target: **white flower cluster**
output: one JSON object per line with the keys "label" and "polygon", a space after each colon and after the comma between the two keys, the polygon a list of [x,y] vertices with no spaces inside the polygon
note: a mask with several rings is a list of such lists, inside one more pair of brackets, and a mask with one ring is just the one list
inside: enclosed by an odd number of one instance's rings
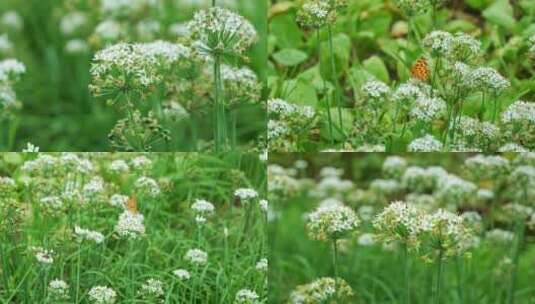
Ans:
{"label": "white flower cluster", "polygon": [[[13,107],[17,104],[17,99],[15,91],[13,89],[13,84],[19,79],[20,75],[24,74],[26,71],[25,65],[17,60],[13,59],[7,59],[0,61],[0,109]],[[2,36],[0,36],[0,54],[2,50],[1,47],[1,40]]]}
{"label": "white flower cluster", "polygon": [[189,61],[191,54],[191,50],[181,44],[162,41],[157,41],[149,43],[137,43],[133,44],[123,43],[119,43],[108,47],[96,53],[93,59],[90,72],[93,78],[93,84],[90,88],[97,94],[108,88],[112,88],[128,85],[133,89],[147,88],[159,82],[163,79],[163,70],[173,68],[173,64]]}
{"label": "white flower cluster", "polygon": [[150,278],[141,286],[140,294],[145,298],[158,298],[164,295],[164,285],[162,281],[156,279]]}
{"label": "white flower cluster", "polygon": [[356,230],[360,223],[359,219],[355,212],[349,207],[342,205],[335,204],[330,206],[319,207],[313,212],[308,215],[307,226],[309,237],[313,239],[322,241],[339,239]]}
{"label": "white flower cluster", "polygon": [[13,49],[13,44],[10,40],[7,34],[3,34],[1,35],[0,36],[0,55],[5,54],[11,53]]}
{"label": "white flower cluster", "polygon": [[315,113],[313,107],[304,106],[300,107],[300,106],[289,103],[287,101],[280,99],[270,99],[268,102],[268,115],[275,115],[282,119],[289,119],[296,116],[305,119],[311,119]]}
{"label": "white flower cluster", "polygon": [[506,111],[502,113],[502,117],[501,119],[504,124],[523,124],[530,125],[528,124],[535,125],[535,103],[519,100],[513,103],[508,107]]}
{"label": "white flower cluster", "polygon": [[497,155],[487,155],[479,154],[474,156],[470,157],[465,160],[465,165],[469,172],[479,179],[484,178],[492,178],[501,174],[506,173],[509,169],[509,160],[501,156]]}
{"label": "white flower cluster", "polygon": [[98,244],[103,242],[105,238],[103,234],[99,232],[81,228],[79,226],[75,226],[74,231],[75,236],[80,240],[89,240],[94,242]]}
{"label": "white flower cluster", "polygon": [[376,80],[370,80],[363,84],[362,89],[362,90],[367,97],[373,100],[384,98],[390,93],[390,88],[384,82]]}
{"label": "white flower cluster", "polygon": [[183,269],[176,269],[178,270],[174,270],[173,273],[179,280],[186,281],[190,279],[191,277],[190,273],[187,270]]}
{"label": "white flower cluster", "polygon": [[425,215],[422,219],[421,225],[422,231],[430,236],[431,245],[435,246],[439,249],[444,250],[446,256],[453,256],[463,253],[466,249],[472,245],[473,237],[472,233],[464,223],[464,219],[459,215],[440,209],[433,213]]}
{"label": "white flower cluster", "polygon": [[263,272],[267,272],[268,270],[268,259],[266,258],[261,258],[256,264],[255,268],[259,271]]}
{"label": "white flower cluster", "polygon": [[89,298],[91,302],[91,303],[98,304],[114,304],[116,300],[116,292],[112,289],[108,287],[104,286],[94,286],[88,293]]}
{"label": "white flower cluster", "polygon": [[383,211],[374,217],[373,225],[377,232],[376,237],[386,243],[400,241],[411,247],[417,248],[419,245],[419,241],[418,237],[422,230],[420,224],[423,213],[413,206],[401,201],[395,201],[383,209]]}
{"label": "white flower cluster", "polygon": [[485,90],[493,91],[496,95],[511,86],[510,82],[498,73],[495,69],[488,67],[480,67],[472,70],[467,76],[467,85],[473,89],[484,91]]}
{"label": "white flower cluster", "polygon": [[156,0],[102,0],[100,9],[103,15],[109,15],[119,17],[132,15],[141,12],[149,7],[154,6],[158,3]]}
{"label": "white flower cluster", "polygon": [[236,189],[234,193],[235,197],[239,198],[242,203],[247,204],[258,197],[258,194],[256,190],[249,188],[238,188],[240,189]]}
{"label": "white flower cluster", "polygon": [[213,204],[212,203],[202,199],[198,199],[192,204],[191,208],[196,214],[195,221],[199,224],[206,222],[206,217],[212,216],[214,212],[215,208]]}
{"label": "white flower cluster", "polygon": [[118,221],[115,227],[115,231],[119,236],[131,239],[135,239],[145,234],[145,227],[143,223],[145,217],[141,214],[132,212],[126,209],[119,217]]}
{"label": "white flower cluster", "polygon": [[438,179],[437,184],[437,190],[435,195],[439,200],[447,205],[455,205],[461,203],[459,202],[465,203],[470,201],[470,199],[474,197],[477,190],[477,186],[473,183],[465,180],[453,174],[447,174],[442,176]]}
{"label": "white flower cluster", "polygon": [[242,289],[237,292],[235,297],[234,304],[260,304],[260,298],[256,292],[252,290],[246,289]]}
{"label": "white flower cluster", "polygon": [[513,241],[514,239],[514,233],[504,230],[496,228],[497,229],[493,229],[486,232],[485,237],[488,240],[492,242],[501,243],[509,243]]}
{"label": "white flower cluster", "polygon": [[24,25],[24,23],[23,19],[17,11],[16,11],[10,10],[12,11],[6,11],[0,18],[0,25],[4,26],[6,28],[14,31],[17,32],[21,31]]}
{"label": "white flower cluster", "polygon": [[77,11],[73,11],[66,14],[60,21],[60,29],[63,35],[68,36],[72,35],[78,32],[82,28],[87,25],[88,21],[88,16],[83,12]]}
{"label": "white flower cluster", "polygon": [[198,249],[189,249],[186,253],[184,259],[194,265],[202,265],[206,264],[208,259],[208,255],[205,251]]}
{"label": "white flower cluster", "polygon": [[70,296],[69,295],[69,286],[65,281],[57,279],[51,280],[48,286],[48,291],[49,295],[53,300],[58,301],[64,301],[69,300]]}
{"label": "white flower cluster", "polygon": [[201,51],[211,54],[231,54],[241,56],[257,41],[257,32],[253,25],[245,18],[229,10],[218,7],[213,7],[208,9],[197,11],[188,25],[191,34],[194,40],[198,40],[198,45]]}
{"label": "white flower cluster", "polygon": [[407,161],[403,158],[399,156],[388,156],[384,161],[382,167],[383,172],[388,176],[391,177],[396,178],[400,178],[403,174],[405,171],[407,167]]}
{"label": "white flower cluster", "polygon": [[416,99],[412,109],[409,114],[413,118],[418,121],[425,123],[429,123],[435,120],[441,116],[445,112],[446,108],[446,104],[444,100],[438,97],[433,98],[425,96],[421,96]]}
{"label": "white flower cluster", "polygon": [[[230,105],[239,103],[243,101],[260,101],[261,85],[259,84],[257,74],[249,68],[244,66],[239,68],[224,64],[221,68],[221,78],[223,81],[225,96],[225,102]],[[213,74],[210,68],[210,76],[214,75]]]}
{"label": "white flower cluster", "polygon": [[160,187],[157,181],[152,178],[144,176],[142,176],[137,179],[135,183],[135,187],[139,190],[151,196],[151,197],[155,197],[159,195],[161,191]]}
{"label": "white flower cluster", "polygon": [[447,32],[438,30],[430,33],[423,39],[423,43],[424,47],[428,48],[433,56],[440,56],[456,61],[460,60],[462,61],[466,61],[480,56],[481,43],[468,34],[462,32],[458,32],[454,34]]}
{"label": "white flower cluster", "polygon": [[289,299],[289,304],[304,304],[327,303],[331,303],[334,299],[338,290],[338,300],[346,299],[353,296],[353,291],[346,281],[340,278],[335,279],[327,277],[322,277],[308,284],[297,286],[291,293]]}
{"label": "white flower cluster", "polygon": [[43,264],[48,265],[52,264],[54,261],[54,251],[52,250],[48,250],[41,247],[32,246],[30,249],[33,251],[35,257],[38,262]]}
{"label": "white flower cluster", "polygon": [[443,145],[441,142],[431,135],[428,134],[423,137],[417,138],[411,141],[408,147],[408,151],[411,152],[439,152],[443,150]]}

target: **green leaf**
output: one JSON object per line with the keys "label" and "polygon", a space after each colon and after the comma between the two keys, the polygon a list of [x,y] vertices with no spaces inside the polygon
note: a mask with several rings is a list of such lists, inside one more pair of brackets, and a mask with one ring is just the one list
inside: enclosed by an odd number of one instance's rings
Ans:
{"label": "green leaf", "polygon": [[302,105],[312,106],[315,107],[317,103],[317,97],[316,92],[314,86],[310,83],[304,80],[298,79],[292,79],[284,82],[285,90],[287,93],[286,100],[291,103]]}
{"label": "green leaf", "polygon": [[272,18],[270,22],[270,34],[276,37],[277,45],[280,48],[298,48],[302,40],[302,32],[297,25],[295,21],[295,14],[281,14],[283,15],[278,15]]}
{"label": "green leaf", "polygon": [[383,61],[380,57],[376,56],[372,56],[364,61],[363,64],[364,68],[379,80],[384,81],[382,82],[389,83],[390,79],[388,71]]}
{"label": "green leaf", "polygon": [[[333,36],[333,51],[335,59],[335,66],[337,70],[337,75],[344,74],[347,70],[349,65],[349,61],[351,49],[351,43],[350,38],[345,34],[341,33]],[[330,50],[328,40],[321,43],[321,71],[322,75],[328,75],[328,79],[332,81],[331,72],[331,65]]]}
{"label": "green leaf", "polygon": [[496,0],[493,4],[483,11],[483,15],[489,22],[499,26],[501,26],[509,30],[513,30],[515,26],[516,22],[513,16],[513,9],[511,5],[508,0]]}
{"label": "green leaf", "polygon": [[287,67],[296,66],[303,62],[307,60],[308,56],[306,53],[300,50],[296,49],[283,49],[273,54],[273,57],[277,63]]}

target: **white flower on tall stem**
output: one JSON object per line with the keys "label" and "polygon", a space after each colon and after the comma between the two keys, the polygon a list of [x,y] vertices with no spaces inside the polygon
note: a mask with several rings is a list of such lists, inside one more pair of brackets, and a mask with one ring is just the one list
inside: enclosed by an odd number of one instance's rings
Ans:
{"label": "white flower on tall stem", "polygon": [[213,204],[203,199],[198,199],[192,204],[191,208],[195,213],[196,214],[195,221],[199,224],[201,224],[205,222],[207,217],[213,216],[215,208]]}
{"label": "white flower on tall stem", "polygon": [[38,262],[45,265],[49,265],[53,263],[54,261],[54,251],[52,250],[48,250],[41,247],[33,246],[30,248],[33,252],[35,257]]}
{"label": "white flower on tall stem", "polygon": [[174,270],[173,273],[178,279],[182,281],[186,281],[190,279],[191,277],[190,273],[187,270],[183,269],[176,269],[178,270]]}
{"label": "white flower on tall stem", "polygon": [[238,188],[240,189],[236,189],[234,193],[235,197],[239,198],[241,203],[245,204],[249,204],[250,202],[258,197],[258,192],[255,190],[251,188]]}
{"label": "white flower on tall stem", "polygon": [[104,286],[96,286],[91,288],[91,289],[88,293],[89,299],[91,303],[98,304],[114,304],[116,300],[116,292],[112,289],[108,287]]}
{"label": "white flower on tall stem", "polygon": [[80,241],[83,240],[89,240],[99,244],[103,242],[105,238],[103,234],[99,232],[81,228],[79,226],[75,226],[74,230],[74,234]]}
{"label": "white flower on tall stem", "polygon": [[184,257],[184,259],[194,265],[200,266],[206,264],[208,259],[208,254],[204,251],[200,249],[194,248],[196,249],[189,249],[186,253]]}
{"label": "white flower on tall stem", "polygon": [[69,286],[65,281],[57,279],[55,279],[49,282],[48,289],[49,297],[54,300],[57,301],[65,301],[69,300],[70,297],[69,292]]}
{"label": "white flower on tall stem", "polygon": [[125,210],[120,216],[118,221],[115,227],[115,231],[120,237],[124,237],[130,239],[137,239],[145,234],[145,227],[143,223],[144,219],[143,215],[129,210]]}

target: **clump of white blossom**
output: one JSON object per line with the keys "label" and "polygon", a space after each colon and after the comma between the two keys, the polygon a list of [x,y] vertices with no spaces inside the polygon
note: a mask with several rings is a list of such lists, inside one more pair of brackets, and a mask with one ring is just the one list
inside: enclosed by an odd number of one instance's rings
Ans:
{"label": "clump of white blossom", "polygon": [[326,303],[331,303],[337,296],[338,300],[348,299],[353,296],[353,291],[346,281],[340,278],[335,279],[327,277],[323,277],[307,284],[298,286],[291,292],[288,302],[292,304],[303,304]]}
{"label": "clump of white blossom", "polygon": [[195,216],[195,221],[200,224],[205,222],[207,217],[209,217],[213,215],[215,208],[213,204],[212,203],[202,199],[198,199],[191,205],[191,209],[195,212],[196,218]]}
{"label": "clump of white blossom", "polygon": [[210,54],[229,54],[238,56],[242,56],[258,39],[256,30],[252,24],[246,19],[238,14],[226,9],[218,7],[213,7],[208,9],[197,11],[188,25],[189,31],[193,39],[198,41],[197,47],[200,51]]}
{"label": "clump of white blossom", "polygon": [[119,217],[118,221],[115,227],[115,232],[121,237],[132,239],[137,239],[145,234],[144,217],[142,214],[137,213],[127,210],[125,210]]}
{"label": "clump of white blossom", "polygon": [[208,258],[208,254],[204,251],[200,249],[194,248],[196,249],[189,249],[186,253],[184,257],[184,259],[194,265],[203,265],[207,263]]}
{"label": "clump of white blossom", "polygon": [[98,304],[114,304],[117,296],[115,291],[112,289],[108,287],[104,286],[96,286],[91,288],[91,289],[88,293],[89,299],[91,303]]}
{"label": "clump of white blossom", "polygon": [[330,206],[320,207],[308,215],[307,228],[309,237],[313,239],[322,241],[331,240],[336,240],[342,238],[355,231],[358,227],[360,223],[360,220],[354,211],[349,207],[341,205],[328,205]]}

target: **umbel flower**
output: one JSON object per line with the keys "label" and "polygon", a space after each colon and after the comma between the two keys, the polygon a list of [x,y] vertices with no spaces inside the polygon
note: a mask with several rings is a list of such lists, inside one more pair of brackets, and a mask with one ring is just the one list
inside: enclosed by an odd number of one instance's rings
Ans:
{"label": "umbel flower", "polygon": [[346,281],[340,278],[336,279],[328,277],[322,277],[308,284],[297,286],[292,292],[289,297],[288,304],[317,304],[322,303],[335,304],[336,298],[340,301],[347,300],[353,296],[353,291]]}
{"label": "umbel flower", "polygon": [[196,214],[195,221],[200,224],[205,222],[207,217],[212,216],[214,212],[215,208],[213,204],[205,200],[201,199],[197,199],[192,205],[191,208],[195,213]]}
{"label": "umbel flower", "polygon": [[347,0],[306,0],[301,7],[298,12],[297,19],[298,23],[305,27],[320,28],[327,24],[332,24],[336,21],[337,15],[339,10],[343,9],[347,4]]}
{"label": "umbel flower", "polygon": [[464,223],[463,217],[442,209],[440,209],[433,213],[425,215],[422,219],[421,224],[421,228],[427,241],[432,248],[442,251],[446,257],[451,256],[456,256],[462,254],[471,244],[473,237],[471,230]]}
{"label": "umbel flower", "polygon": [[322,241],[329,240],[336,240],[342,238],[356,230],[360,223],[359,219],[355,212],[349,207],[337,204],[330,204],[326,206],[320,206],[313,212],[309,214],[308,219],[307,226],[309,237],[313,239]]}
{"label": "umbel flower", "polygon": [[184,259],[194,265],[203,265],[207,263],[208,255],[207,253],[199,249],[194,248],[196,249],[189,249],[186,253]]}
{"label": "umbel flower", "polygon": [[236,304],[260,304],[260,298],[256,292],[248,289],[240,289],[236,294],[234,302]]}
{"label": "umbel flower", "polygon": [[120,216],[115,228],[116,233],[121,237],[132,239],[136,239],[145,234],[145,227],[143,223],[145,217],[141,214],[137,213],[127,210],[125,210]]}
{"label": "umbel flower", "polygon": [[65,281],[57,279],[55,279],[49,282],[48,289],[49,296],[52,300],[57,301],[64,301],[69,300],[70,296],[69,295],[69,286]]}
{"label": "umbel flower", "polygon": [[217,54],[229,55],[242,57],[247,50],[257,41],[257,33],[253,25],[245,18],[229,10],[218,7],[213,7],[208,9],[196,12],[193,18],[188,25],[192,39],[196,41],[196,45],[201,52],[214,55]]}
{"label": "umbel flower", "polygon": [[162,281],[156,279],[150,278],[141,286],[140,294],[145,298],[158,298],[164,295],[164,285]]}
{"label": "umbel flower", "polygon": [[110,46],[96,53],[94,57],[90,72],[93,78],[93,83],[89,89],[96,95],[111,93],[120,90],[136,90],[143,91],[151,88],[162,80],[162,70],[166,68],[171,68],[172,64],[179,63],[188,62],[191,57],[191,50],[180,44],[175,44],[163,41],[157,41],[150,43],[138,43],[134,44],[120,43]]}
{"label": "umbel flower", "polygon": [[116,292],[112,289],[108,287],[102,286],[96,286],[92,288],[91,289],[88,294],[91,303],[98,304],[114,304],[116,300]]}
{"label": "umbel flower", "polygon": [[376,216],[373,222],[373,225],[377,232],[376,237],[380,240],[388,244],[396,241],[400,241],[407,245],[408,247],[418,249],[420,241],[419,236],[422,230],[420,224],[423,213],[413,206],[401,201],[397,201],[392,203]]}

